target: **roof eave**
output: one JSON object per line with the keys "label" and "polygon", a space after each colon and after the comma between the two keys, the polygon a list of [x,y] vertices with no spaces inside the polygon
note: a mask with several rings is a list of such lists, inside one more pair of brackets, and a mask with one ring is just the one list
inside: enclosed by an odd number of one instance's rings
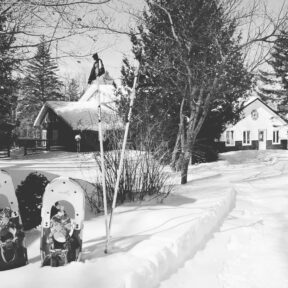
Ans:
{"label": "roof eave", "polygon": [[48,108],[46,104],[46,102],[42,107],[35,120],[33,126],[35,127],[39,127],[41,124],[48,110]]}

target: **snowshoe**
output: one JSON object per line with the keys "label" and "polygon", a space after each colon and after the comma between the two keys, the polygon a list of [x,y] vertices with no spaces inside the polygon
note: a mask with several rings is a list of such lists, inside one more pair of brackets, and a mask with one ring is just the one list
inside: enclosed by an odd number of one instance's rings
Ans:
{"label": "snowshoe", "polygon": [[0,271],[6,270],[26,265],[28,262],[27,254],[27,250],[25,246],[25,236],[22,225],[20,217],[18,211],[18,202],[16,197],[12,180],[11,176],[4,170],[0,170],[0,194],[1,198],[0,205]]}
{"label": "snowshoe", "polygon": [[[42,218],[41,229],[41,238],[40,245],[42,266],[50,265],[54,267],[66,265],[68,262],[80,260],[82,248],[82,241],[85,201],[84,193],[81,187],[74,181],[65,177],[60,177],[55,179],[47,185],[43,197],[43,202],[41,214]],[[60,204],[59,212],[55,212],[55,205]]]}

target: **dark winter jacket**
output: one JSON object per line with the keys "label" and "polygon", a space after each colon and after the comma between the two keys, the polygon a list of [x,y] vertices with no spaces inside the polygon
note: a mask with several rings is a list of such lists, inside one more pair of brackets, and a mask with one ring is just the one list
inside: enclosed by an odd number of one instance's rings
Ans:
{"label": "dark winter jacket", "polygon": [[88,80],[88,84],[91,84],[94,79],[95,81],[98,75],[99,69],[99,60],[97,61],[95,61],[91,70],[90,75]]}

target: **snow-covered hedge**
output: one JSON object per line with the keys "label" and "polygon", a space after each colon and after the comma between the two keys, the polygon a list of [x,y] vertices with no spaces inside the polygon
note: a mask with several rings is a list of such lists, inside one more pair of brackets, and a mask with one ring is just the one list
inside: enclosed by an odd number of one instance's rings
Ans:
{"label": "snow-covered hedge", "polygon": [[[143,200],[146,195],[156,195],[158,194],[165,195],[171,191],[172,187],[168,186],[165,186],[169,176],[164,170],[164,166],[156,159],[155,159],[151,153],[144,151],[132,151],[128,150],[125,154],[123,169],[119,187],[118,198],[117,197],[119,203],[123,203],[125,201]],[[105,152],[105,159],[106,187],[108,203],[112,203],[114,191],[121,151],[119,150]],[[90,206],[95,208],[96,203],[102,203],[102,184],[100,176],[95,184],[95,193],[98,195],[90,195],[89,199],[91,203]],[[99,170],[101,171],[101,163],[99,155],[95,155],[96,162]]]}
{"label": "snow-covered hedge", "polygon": [[204,246],[213,233],[217,230],[231,210],[235,207],[236,190],[230,190],[232,191],[220,200],[196,221],[192,222],[188,225],[179,225],[169,232],[165,231],[161,232],[147,240],[143,241],[130,250],[127,254],[138,258],[138,265],[134,268],[132,272],[125,276],[124,280],[125,284],[120,287],[131,288],[146,288],[157,287],[161,281],[165,279],[169,275],[177,270],[185,261],[191,257],[200,249]]}
{"label": "snow-covered hedge", "polygon": [[28,230],[37,227],[41,222],[42,197],[44,193],[46,185],[49,183],[48,179],[43,175],[36,172],[31,172],[21,183],[16,190],[16,195],[18,200],[20,213],[23,224],[25,230]]}

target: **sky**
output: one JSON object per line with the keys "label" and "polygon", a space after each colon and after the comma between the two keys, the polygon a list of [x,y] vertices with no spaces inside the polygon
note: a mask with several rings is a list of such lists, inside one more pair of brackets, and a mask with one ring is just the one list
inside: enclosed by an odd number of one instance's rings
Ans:
{"label": "sky", "polygon": [[[116,33],[109,33],[106,31],[95,30],[95,32],[93,31],[87,36],[74,37],[62,44],[61,49],[71,51],[76,54],[88,55],[86,57],[76,58],[78,57],[59,58],[58,63],[61,77],[65,78],[69,76],[78,78],[82,83],[86,83],[93,63],[92,55],[96,52],[103,61],[105,68],[116,82],[116,83],[120,83],[120,71],[123,57],[127,56],[133,60],[133,55],[131,51],[132,46],[128,35]],[[122,30],[129,31],[129,27],[135,26],[135,18],[127,13],[127,9],[132,9],[134,12],[143,10],[144,0],[112,0],[111,4],[106,11],[107,15],[112,18],[112,25]],[[117,2],[119,5],[112,4]],[[124,10],[121,13],[120,9]]]}
{"label": "sky", "polygon": [[[93,41],[90,37],[84,36],[71,38],[69,41],[62,45],[61,49],[63,50],[72,51],[77,54],[85,54],[89,56],[81,58],[70,57],[66,58],[60,58],[58,62],[60,74],[63,79],[70,77],[74,77],[81,82],[82,86],[85,86],[93,63],[92,54],[97,52],[104,63],[106,69],[114,79],[116,83],[120,83],[120,72],[122,61],[124,55],[133,58],[133,55],[131,51],[131,43],[129,38],[127,35],[119,34],[109,34],[106,32],[95,30],[95,34],[93,31]],[[119,3],[123,4],[123,10],[127,10],[127,7],[139,12],[143,10],[144,0],[113,0],[112,3],[106,12],[111,18],[112,16],[113,25],[127,29],[133,25],[135,19],[127,13],[120,12]],[[262,0],[266,3],[268,12],[273,12],[275,16],[283,5],[283,0]],[[243,8],[251,5],[252,0],[243,0],[242,2]],[[257,22],[254,27],[257,27]]]}

